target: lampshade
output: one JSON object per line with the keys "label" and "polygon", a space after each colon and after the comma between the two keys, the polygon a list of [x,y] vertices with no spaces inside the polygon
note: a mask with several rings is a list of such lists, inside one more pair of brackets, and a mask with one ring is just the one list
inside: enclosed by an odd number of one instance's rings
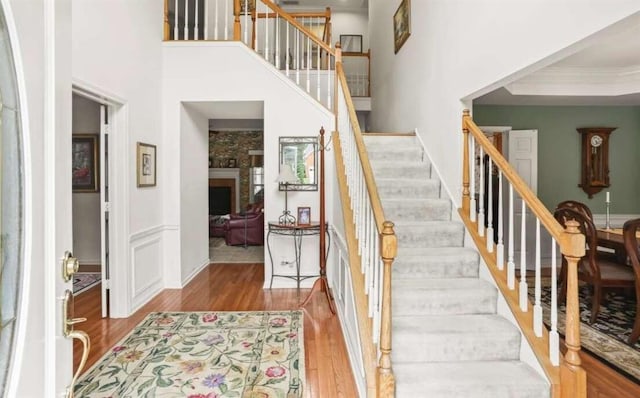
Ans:
{"label": "lampshade", "polygon": [[290,165],[285,164],[281,164],[280,167],[280,172],[276,181],[277,182],[281,184],[293,184],[298,182],[298,177],[294,174],[292,169]]}

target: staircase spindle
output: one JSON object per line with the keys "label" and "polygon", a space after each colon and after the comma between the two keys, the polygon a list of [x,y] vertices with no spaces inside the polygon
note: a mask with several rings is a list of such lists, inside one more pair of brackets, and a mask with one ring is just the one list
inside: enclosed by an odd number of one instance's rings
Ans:
{"label": "staircase spindle", "polygon": [[510,290],[515,289],[515,264],[514,257],[515,253],[514,246],[514,200],[513,185],[509,182],[509,216],[508,239],[508,251],[507,274],[507,283]]}
{"label": "staircase spindle", "polygon": [[233,1],[231,0],[224,0],[225,5],[224,30],[224,40],[228,40],[229,39],[228,35],[229,29],[229,18],[230,14],[229,7],[229,1]]}
{"label": "staircase spindle", "polygon": [[489,253],[492,253],[494,249],[494,242],[493,219],[493,188],[492,165],[492,161],[491,157],[488,157],[488,170],[487,174],[488,182],[487,220],[488,226],[486,232],[487,239],[486,240],[486,247]]}
{"label": "staircase spindle", "polygon": [[286,35],[285,56],[285,74],[288,78],[290,74],[290,54],[291,56],[290,48],[290,44],[289,29],[290,25],[287,21],[286,26]]}
{"label": "staircase spindle", "polygon": [[536,217],[536,235],[535,258],[535,283],[534,287],[535,291],[535,295],[533,312],[534,318],[533,323],[535,336],[542,337],[542,317],[541,294],[541,258],[540,247],[541,243],[540,234],[540,220]]}
{"label": "staircase spindle", "polygon": [[316,43],[317,51],[317,61],[316,59],[317,66],[316,70],[317,86],[316,99],[320,102],[321,102],[321,98],[320,89],[321,85],[320,76],[320,61],[321,47],[317,44]]}
{"label": "staircase spindle", "polygon": [[485,227],[484,198],[484,162],[483,149],[484,148],[480,147],[479,168],[480,174],[479,183],[479,201],[478,205],[479,209],[478,216],[478,225],[477,223],[479,237],[485,236]]}
{"label": "staircase spindle", "polygon": [[476,166],[475,157],[475,139],[471,136],[469,140],[470,144],[470,152],[471,156],[469,157],[470,179],[470,207],[469,212],[471,221],[475,222],[477,219],[477,207],[475,195],[475,164]]}
{"label": "staircase spindle", "polygon": [[195,0],[195,15],[194,34],[194,40],[200,40],[199,33],[199,1]]}
{"label": "staircase spindle", "polygon": [[299,41],[300,33],[299,29],[296,28],[295,47],[295,59],[296,79],[296,83],[299,87],[300,83],[300,45]]}
{"label": "staircase spindle", "polygon": [[178,0],[175,0],[175,4],[174,9],[175,10],[174,15],[174,40],[179,40],[179,26],[178,22],[179,20],[178,15],[179,17],[179,11]]}
{"label": "staircase spindle", "polygon": [[306,46],[306,89],[307,93],[310,93],[310,87],[311,65],[311,39],[307,36],[305,36],[307,45]]}
{"label": "staircase spindle", "polygon": [[249,19],[250,12],[249,7],[248,0],[244,0],[244,15],[243,38],[244,43],[248,45],[249,43],[248,35]]}
{"label": "staircase spindle", "polygon": [[[204,40],[209,40],[209,0],[205,0],[204,5]],[[217,13],[215,16],[217,20]]]}
{"label": "staircase spindle", "polygon": [[264,22],[265,28],[265,34],[264,39],[265,45],[264,58],[268,63],[269,61],[269,41],[270,43],[269,35],[269,31],[268,27],[269,23],[269,10],[265,4],[264,6],[265,10],[265,18]]}
{"label": "staircase spindle", "polygon": [[498,172],[498,214],[497,216],[498,234],[497,238],[498,240],[496,247],[496,258],[497,266],[499,270],[504,270],[504,244],[503,240],[504,230],[504,220],[503,197],[503,174],[500,169]]}
{"label": "staircase spindle", "polygon": [[277,13],[274,19],[275,25],[275,63],[276,69],[280,69],[280,28],[279,17]]}
{"label": "staircase spindle", "polygon": [[557,296],[557,264],[556,241],[552,237],[551,266],[551,301],[550,310],[551,308],[550,318],[549,349],[550,361],[554,366],[558,366],[560,361],[559,359],[560,355],[559,344],[559,334],[557,328],[558,315]]}
{"label": "staircase spindle", "polygon": [[521,311],[527,312],[528,308],[528,288],[526,280],[526,209],[526,202],[521,198],[522,205],[521,224],[520,267],[519,302]]}
{"label": "staircase spindle", "polygon": [[185,18],[184,25],[184,40],[189,40],[188,25],[189,12],[188,11],[189,0],[185,0],[184,7]]}

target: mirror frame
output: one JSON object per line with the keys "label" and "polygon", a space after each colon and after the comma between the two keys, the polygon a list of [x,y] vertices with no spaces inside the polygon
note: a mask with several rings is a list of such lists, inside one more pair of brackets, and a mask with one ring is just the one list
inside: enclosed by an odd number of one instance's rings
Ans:
{"label": "mirror frame", "polygon": [[[304,137],[279,137],[279,161],[278,165],[283,164],[284,148],[293,144],[309,144],[313,145],[314,155],[314,183],[305,183],[287,184],[287,191],[318,191],[318,172],[317,168],[318,164],[318,159],[317,155],[318,151],[318,138],[314,136],[306,136]],[[285,191],[285,184],[279,184],[279,191]]]}

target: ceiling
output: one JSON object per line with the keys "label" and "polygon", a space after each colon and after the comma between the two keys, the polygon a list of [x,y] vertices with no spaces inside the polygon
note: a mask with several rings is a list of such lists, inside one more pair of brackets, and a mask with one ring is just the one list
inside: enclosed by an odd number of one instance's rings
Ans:
{"label": "ceiling", "polygon": [[585,43],[577,43],[581,48],[577,50],[566,49],[567,55],[560,60],[473,100],[474,104],[513,105],[604,105],[619,106],[640,105],[640,38],[640,15],[634,15],[608,29],[600,32]]}

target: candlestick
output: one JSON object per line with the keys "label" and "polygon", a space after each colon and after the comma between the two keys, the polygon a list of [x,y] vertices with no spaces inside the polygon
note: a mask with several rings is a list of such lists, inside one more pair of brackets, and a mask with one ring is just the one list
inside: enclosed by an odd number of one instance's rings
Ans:
{"label": "candlestick", "polygon": [[606,223],[605,228],[606,230],[610,230],[611,229],[610,222],[610,204],[607,200],[606,205]]}
{"label": "candlestick", "polygon": [[610,203],[610,193],[608,190],[606,193],[606,198],[605,202],[608,203]]}

